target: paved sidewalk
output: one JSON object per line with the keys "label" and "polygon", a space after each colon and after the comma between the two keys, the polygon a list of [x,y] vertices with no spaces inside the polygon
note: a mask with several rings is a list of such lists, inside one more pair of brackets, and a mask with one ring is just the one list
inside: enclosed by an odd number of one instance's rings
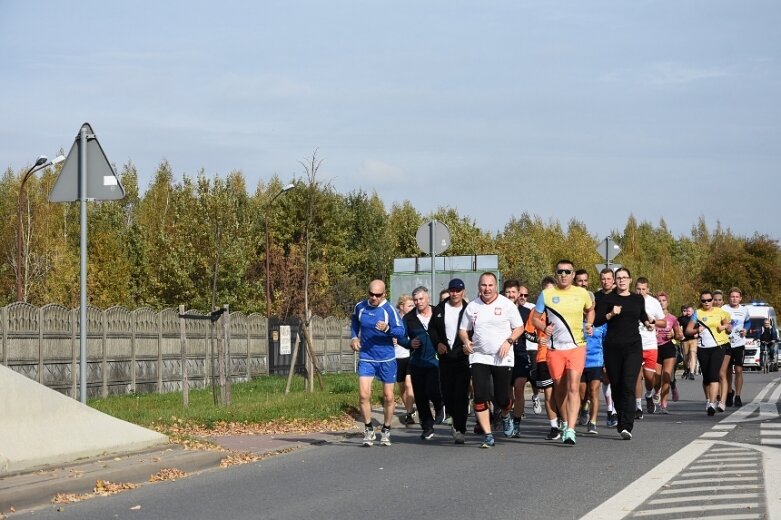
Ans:
{"label": "paved sidewalk", "polygon": [[[206,439],[227,451],[187,450],[176,444],[126,455],[100,457],[66,465],[54,465],[36,470],[0,477],[0,520],[6,515],[51,504],[54,497],[61,493],[87,494],[92,492],[97,480],[140,485],[149,485],[151,476],[166,468],[174,468],[184,472],[189,476],[208,471],[222,470],[219,463],[228,456],[244,453],[259,455],[278,454],[339,442],[349,436],[358,435],[362,432],[362,425],[356,422],[353,428],[344,431],[308,433],[285,433],[269,435],[231,435],[210,437]],[[381,409],[374,412],[375,421],[381,421]]]}

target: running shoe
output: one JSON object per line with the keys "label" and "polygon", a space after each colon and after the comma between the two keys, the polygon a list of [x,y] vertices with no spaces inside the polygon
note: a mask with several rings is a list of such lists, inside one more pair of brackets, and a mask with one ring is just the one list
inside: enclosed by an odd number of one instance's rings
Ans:
{"label": "running shoe", "polygon": [[713,406],[712,404],[708,404],[706,411],[708,416],[714,416],[716,412],[716,410]]}
{"label": "running shoe", "polygon": [[444,408],[442,408],[436,412],[435,419],[435,424],[441,424],[444,422],[445,418],[445,412]]}
{"label": "running shoe", "polygon": [[546,437],[547,440],[557,440],[561,438],[561,433],[559,429],[551,426],[549,434]]}
{"label": "running shoe", "polygon": [[375,433],[373,428],[365,428],[363,440],[362,444],[366,447],[370,447],[373,445],[375,438]]}
{"label": "running shoe", "polygon": [[727,407],[729,407],[733,406],[734,397],[734,393],[733,391],[729,391],[726,398],[726,402],[725,403]]}
{"label": "running shoe", "polygon": [[452,416],[447,415],[444,421],[445,424],[452,426],[453,423]]}
{"label": "running shoe", "polygon": [[571,428],[566,428],[562,434],[562,440],[563,444],[575,446],[576,442],[576,434],[575,430]]}
{"label": "running shoe", "polygon": [[621,429],[620,435],[623,440],[631,440],[632,438],[632,434],[628,430],[624,429],[622,431]]}
{"label": "running shoe", "polygon": [[425,428],[421,434],[421,439],[424,440],[431,440],[434,436],[434,431],[433,427],[427,427],[429,428]]}
{"label": "running shoe", "polygon": [[411,426],[415,424],[415,420],[413,416],[413,413],[407,413],[403,416],[401,421],[403,425],[407,427]]}
{"label": "running shoe", "polygon": [[465,442],[465,438],[464,433],[463,433],[459,431],[455,431],[453,435],[455,444],[464,444]]}
{"label": "running shoe", "polygon": [[502,418],[502,426],[505,437],[511,437],[514,432],[514,428],[512,415],[508,413],[505,417]]}
{"label": "running shoe", "polygon": [[645,417],[644,416],[642,409],[638,408],[635,412],[635,419],[637,420],[641,420]]}
{"label": "running shoe", "polygon": [[606,426],[610,428],[617,427],[618,423],[618,417],[616,412],[612,412],[608,411],[607,413],[607,417]]}
{"label": "running shoe", "polygon": [[654,392],[653,397],[652,395],[653,402],[655,405],[659,405],[661,401],[661,397],[659,393]]}
{"label": "running shoe", "polygon": [[679,393],[677,387],[672,387],[671,391],[672,399],[675,402],[679,401],[680,395],[679,397]]}
{"label": "running shoe", "polygon": [[389,428],[385,428],[383,427],[381,431],[380,440],[380,444],[383,446],[390,446],[391,444],[390,433],[390,429]]}
{"label": "running shoe", "polygon": [[718,401],[716,408],[717,411],[719,412],[723,412],[726,410],[725,403],[722,401]]}
{"label": "running shoe", "polygon": [[646,397],[646,411],[650,416],[650,414],[654,414],[656,410],[656,405],[653,397]]}
{"label": "running shoe", "polygon": [[739,395],[735,395],[734,400],[734,406],[737,407],[741,407],[743,403],[742,402],[741,398]]}
{"label": "running shoe", "polygon": [[512,436],[515,438],[519,438],[521,437],[520,430],[520,421],[517,421],[513,420],[513,426],[514,430]]}
{"label": "running shoe", "polygon": [[532,402],[533,410],[534,414],[538,415],[542,413],[542,407],[541,405],[539,396],[532,396]]}
{"label": "running shoe", "polygon": [[585,426],[589,421],[589,412],[587,409],[583,408],[580,411],[578,419],[578,424],[582,426]]}
{"label": "running shoe", "polygon": [[668,410],[667,405],[663,403],[660,408],[660,413],[665,415],[669,413]]}
{"label": "running shoe", "polygon": [[481,446],[481,448],[493,448],[495,445],[495,440],[493,436],[494,435],[489,434],[487,435],[486,435],[483,442]]}
{"label": "running shoe", "polygon": [[589,434],[594,435],[598,434],[598,431],[594,422],[589,421],[587,424],[586,434]]}

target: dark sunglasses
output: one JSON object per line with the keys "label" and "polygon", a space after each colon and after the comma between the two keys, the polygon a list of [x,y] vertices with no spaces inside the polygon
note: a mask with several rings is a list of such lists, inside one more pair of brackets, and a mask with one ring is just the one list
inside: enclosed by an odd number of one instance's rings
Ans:
{"label": "dark sunglasses", "polygon": [[709,298],[711,299],[701,299],[700,301],[703,303],[708,303],[713,301],[713,298]]}
{"label": "dark sunglasses", "polygon": [[368,293],[370,297],[371,296],[378,298],[382,297],[385,294],[383,293],[374,293],[370,291],[370,292]]}
{"label": "dark sunglasses", "polygon": [[519,293],[518,297],[523,297],[528,298],[529,294],[527,293]]}
{"label": "dark sunglasses", "polygon": [[556,272],[557,275],[568,275],[572,274],[573,271],[570,269],[558,269]]}

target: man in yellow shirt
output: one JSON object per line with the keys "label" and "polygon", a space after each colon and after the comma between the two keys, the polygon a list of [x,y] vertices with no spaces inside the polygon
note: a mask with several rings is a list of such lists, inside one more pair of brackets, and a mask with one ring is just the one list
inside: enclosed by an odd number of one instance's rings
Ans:
{"label": "man in yellow shirt", "polygon": [[549,337],[547,360],[549,372],[554,382],[554,397],[560,413],[564,419],[562,427],[562,443],[576,445],[575,426],[580,406],[579,386],[585,363],[586,343],[584,332],[590,336],[593,332],[593,324],[595,315],[593,302],[587,290],[573,285],[575,271],[573,263],[569,260],[564,259],[557,262],[555,274],[556,286],[545,290],[540,294],[535,309],[537,314],[545,313],[547,320],[547,328],[539,316],[533,316],[534,324],[538,329],[545,330]]}

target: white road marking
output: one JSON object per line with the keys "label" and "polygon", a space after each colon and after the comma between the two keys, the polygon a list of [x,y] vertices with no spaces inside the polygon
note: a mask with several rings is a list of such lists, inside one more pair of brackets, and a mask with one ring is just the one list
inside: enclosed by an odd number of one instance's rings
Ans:
{"label": "white road marking", "polygon": [[[704,484],[708,483],[712,484],[715,480],[711,478],[698,478],[696,479],[677,479],[672,483],[675,484],[683,485],[690,484]],[[729,482],[740,482],[759,481],[758,477],[736,477],[728,479]]]}
{"label": "white road marking", "polygon": [[[667,489],[660,491],[660,494],[667,495],[673,494],[696,493],[706,492],[711,493],[716,489],[710,484],[709,486],[699,486],[671,489]],[[761,486],[757,484],[730,484],[729,489],[732,490],[757,490],[761,489]],[[674,480],[673,485],[676,484]]]}
{"label": "white road marking", "polygon": [[[701,496],[692,496],[690,497],[682,497],[668,498],[654,499],[647,502],[649,504],[657,505],[658,504],[670,504],[690,502],[701,502],[703,497]],[[711,499],[726,500],[758,499],[760,495],[757,493],[729,493],[721,494],[709,498]]]}
{"label": "white road marking", "polygon": [[700,435],[701,438],[722,438],[726,436],[729,432],[727,431],[709,431],[711,432],[706,432]]}
{"label": "white road marking", "polygon": [[638,511],[634,512],[634,516],[646,516],[695,512],[721,510],[728,509],[747,509],[759,507],[757,502],[743,502],[745,503],[719,504],[701,504],[694,506],[663,508]]}

